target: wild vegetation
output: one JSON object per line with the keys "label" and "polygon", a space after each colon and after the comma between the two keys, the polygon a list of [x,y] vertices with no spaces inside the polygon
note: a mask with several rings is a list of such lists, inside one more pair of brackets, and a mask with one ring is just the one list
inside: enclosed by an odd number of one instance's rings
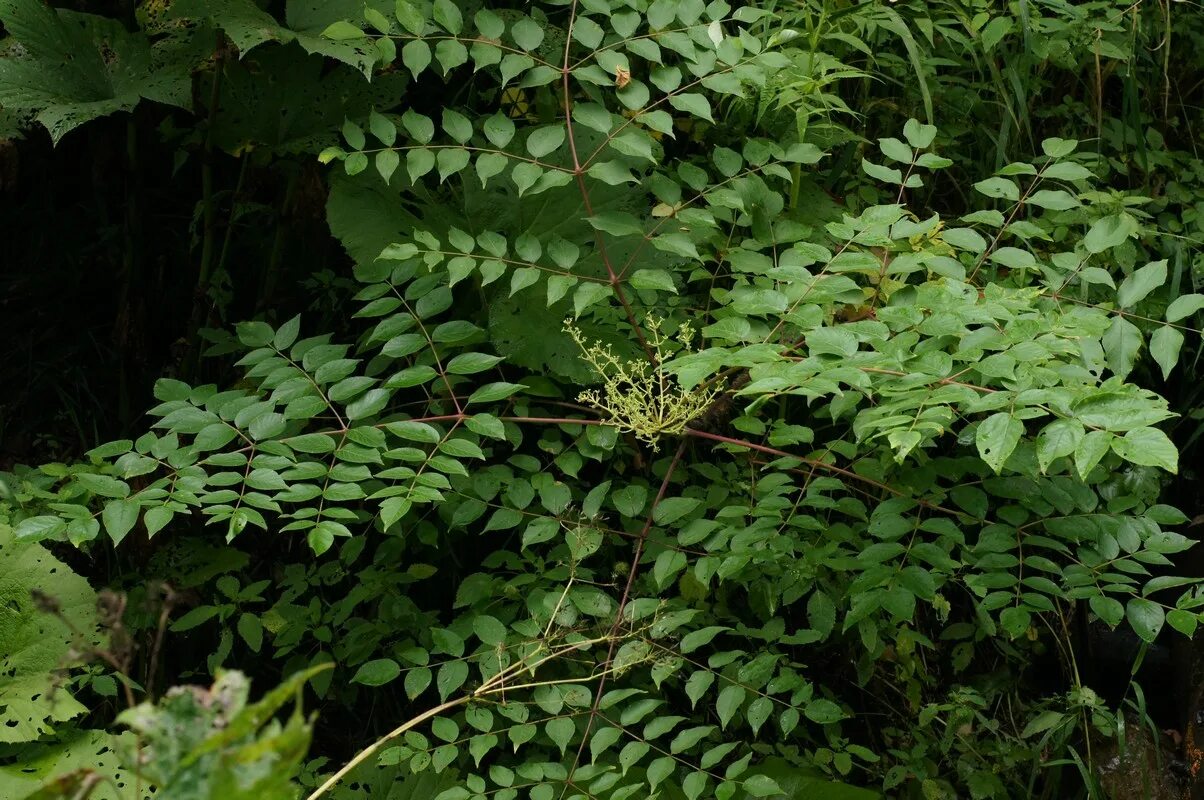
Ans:
{"label": "wild vegetation", "polygon": [[1204,13],[1192,1],[792,0],[737,6],[723,0],[147,0],[143,2],[0,0],[0,190],[5,193],[0,444],[0,799],[509,800],[1202,797],[1204,673],[1193,637],[1204,615],[1204,566],[1195,553],[1201,423],[1200,313],[1204,306],[1204,164],[1196,149],[1204,104]]}

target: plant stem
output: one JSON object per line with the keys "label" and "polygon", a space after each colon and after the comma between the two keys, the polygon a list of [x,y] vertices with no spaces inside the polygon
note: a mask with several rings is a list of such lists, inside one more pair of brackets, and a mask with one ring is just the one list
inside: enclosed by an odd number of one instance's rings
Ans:
{"label": "plant stem", "polygon": [[305,799],[316,800],[328,792],[345,776],[373,755],[385,744],[424,722],[449,710],[468,703],[476,695],[468,694],[434,707],[408,720],[356,754],[351,760],[336,772]]}
{"label": "plant stem", "polygon": [[286,240],[291,227],[290,209],[295,186],[298,182],[298,177],[294,175],[289,177],[283,192],[280,209],[277,215],[276,226],[271,253],[263,274],[256,306],[257,311],[271,305],[275,293]]}
{"label": "plant stem", "polygon": [[[381,746],[434,717],[479,698],[506,690],[505,681],[508,677],[528,670],[532,672],[544,663],[586,646],[597,644],[610,639],[613,647],[613,638],[609,635],[574,643],[554,650],[533,664],[517,661],[489,678],[474,691],[452,700],[446,701],[408,720],[360,751],[347,763],[308,796],[305,800],[315,800],[325,794],[343,778],[379,750]],[[515,689],[532,688],[543,685],[551,685],[552,681],[517,685]]]}
{"label": "plant stem", "polygon": [[211,84],[201,167],[202,193],[202,235],[201,252],[196,282],[193,294],[193,305],[186,336],[194,354],[191,363],[185,371],[187,377],[191,377],[199,368],[200,350],[195,338],[203,322],[210,280],[212,273],[216,234],[216,207],[214,195],[214,172],[213,168],[214,132],[218,111],[222,81],[225,46],[224,37],[219,31],[215,50],[213,76]]}
{"label": "plant stem", "polygon": [[[572,119],[572,102],[570,84],[571,71],[569,58],[578,0],[573,0],[570,10],[565,44],[564,61],[561,71],[562,77],[563,110],[565,118],[565,125],[573,166],[573,172],[583,203],[586,214],[592,218],[594,213],[590,196],[584,177],[585,173],[577,148]],[[619,275],[615,270],[607,250],[602,232],[595,228],[594,235],[599,255],[606,269],[609,282],[626,315],[627,320],[651,363],[657,363],[656,354],[647,341],[622,286]]]}
{"label": "plant stem", "polygon": [[225,266],[231,243],[237,209],[237,201],[242,192],[250,160],[247,155],[243,153],[240,157],[240,166],[235,188],[231,196],[230,207],[226,229],[223,237],[223,241],[214,272],[221,273]]}
{"label": "plant stem", "polygon": [[594,722],[599,713],[599,708],[615,653],[617,642],[616,634],[622,623],[623,615],[635,581],[647,538],[653,524],[655,511],[667,492],[668,487],[685,452],[689,440],[683,438],[670,462],[657,494],[653,500],[641,531],[637,539],[628,572],[628,577],[621,596],[609,636],[610,643],[594,695],[594,700],[579,747],[565,782],[565,791],[570,786],[576,769],[580,762]]}
{"label": "plant stem", "polygon": [[118,304],[119,333],[121,346],[118,381],[118,416],[122,432],[128,429],[135,416],[132,404],[131,379],[131,363],[138,348],[133,340],[135,336],[145,330],[146,322],[141,305],[135,300],[136,290],[143,282],[141,271],[142,226],[140,196],[140,173],[138,169],[138,132],[132,114],[127,123],[125,133],[125,213],[123,223],[123,244],[120,298]]}

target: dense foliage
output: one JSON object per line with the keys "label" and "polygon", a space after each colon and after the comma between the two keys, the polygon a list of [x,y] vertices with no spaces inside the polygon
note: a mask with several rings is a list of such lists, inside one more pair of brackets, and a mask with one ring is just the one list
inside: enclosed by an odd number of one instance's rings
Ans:
{"label": "dense foliage", "polygon": [[[1197,419],[1203,165],[1196,155],[1204,19],[1191,4],[806,0],[736,7],[723,0],[542,0],[526,3],[401,0],[150,0],[138,7],[1,0],[0,102],[8,159],[46,187],[23,196],[5,232],[19,258],[5,268],[14,356],[0,363],[15,390],[0,429],[11,470],[0,477],[0,798],[664,799],[1138,797],[1192,793],[1202,755],[1192,722],[1202,693],[1191,639],[1204,615],[1204,570],[1191,559]],[[71,167],[105,154],[88,189]]]}

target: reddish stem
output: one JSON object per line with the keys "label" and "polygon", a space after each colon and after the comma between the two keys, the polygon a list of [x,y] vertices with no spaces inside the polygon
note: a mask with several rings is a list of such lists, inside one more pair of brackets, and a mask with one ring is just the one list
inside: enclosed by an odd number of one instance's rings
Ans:
{"label": "reddish stem", "polygon": [[818,460],[804,457],[781,450],[743,440],[690,428],[686,428],[686,435],[740,447],[784,458],[788,458],[849,478],[864,482],[879,489],[904,498],[911,499],[923,507],[964,518],[964,513],[956,511],[912,497],[896,488],[840,467]]}
{"label": "reddish stem", "polygon": [[[518,423],[569,425],[612,425],[610,421],[595,419],[559,418],[549,417],[511,416],[502,416],[497,419]],[[403,421],[410,422],[426,423],[445,422],[461,422],[474,415],[466,412],[415,418]]]}
{"label": "reddish stem", "polygon": [[[563,65],[561,70],[562,78],[563,107],[565,118],[565,125],[573,166],[572,171],[582,198],[585,211],[588,217],[592,218],[594,213],[590,196],[584,177],[585,172],[579,157],[571,116],[572,108],[569,57],[578,0],[574,0],[570,9],[567,30]],[[638,322],[617,274],[610,259],[602,232],[594,228],[594,236],[599,255],[606,269],[609,282],[623,308],[628,321],[650,361],[654,363],[658,360],[654,351],[648,343]]]}
{"label": "reddish stem", "polygon": [[617,641],[617,633],[622,623],[623,615],[635,581],[647,538],[653,524],[655,510],[663,499],[673,476],[684,454],[688,441],[683,438],[667,469],[659,489],[653,501],[636,542],[632,560],[629,566],[628,577],[621,596],[609,636],[610,640],[606,657],[603,663],[592,706],[581,741],[566,781],[571,782],[583,755],[584,748],[589,739],[593,724],[599,713],[599,706],[607,681],[607,674],[614,657]]}

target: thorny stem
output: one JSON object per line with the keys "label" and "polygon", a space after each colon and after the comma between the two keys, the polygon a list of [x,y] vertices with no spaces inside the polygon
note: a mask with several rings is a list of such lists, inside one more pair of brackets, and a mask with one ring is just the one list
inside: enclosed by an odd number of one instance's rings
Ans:
{"label": "thorny stem", "polygon": [[207,290],[212,268],[216,229],[212,160],[214,148],[213,143],[221,89],[223,70],[223,59],[221,55],[223,43],[219,39],[210,93],[206,135],[203,150],[202,176],[203,186],[202,217],[203,235],[197,287],[198,292]]}

